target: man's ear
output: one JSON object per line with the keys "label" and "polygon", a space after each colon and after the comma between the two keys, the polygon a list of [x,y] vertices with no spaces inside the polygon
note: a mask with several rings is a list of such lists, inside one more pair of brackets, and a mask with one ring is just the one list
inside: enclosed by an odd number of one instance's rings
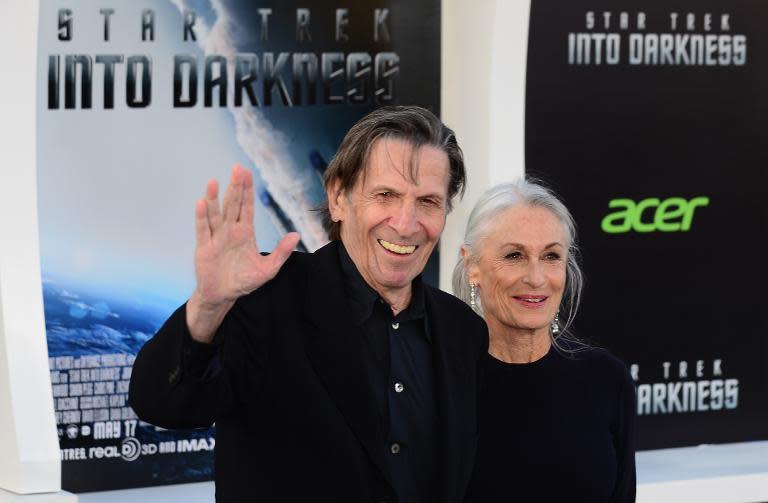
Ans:
{"label": "man's ear", "polygon": [[326,194],[328,202],[328,206],[332,221],[337,222],[343,221],[346,217],[348,206],[348,201],[345,195],[344,191],[341,187],[341,180],[337,178],[330,182],[326,190]]}
{"label": "man's ear", "polygon": [[463,244],[460,248],[460,252],[462,259],[464,262],[464,266],[468,279],[470,283],[478,284],[479,274],[478,268],[476,262],[472,257],[470,251],[467,246]]}

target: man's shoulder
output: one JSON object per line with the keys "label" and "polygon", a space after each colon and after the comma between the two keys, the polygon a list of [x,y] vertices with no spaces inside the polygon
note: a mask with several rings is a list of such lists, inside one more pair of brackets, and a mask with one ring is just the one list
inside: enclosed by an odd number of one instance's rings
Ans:
{"label": "man's shoulder", "polygon": [[457,321],[479,327],[485,330],[485,323],[482,318],[478,315],[465,303],[456,297],[437,288],[426,284],[424,289],[427,300],[433,304],[434,309],[432,309],[429,315],[443,317],[453,321]]}
{"label": "man's shoulder", "polygon": [[488,331],[485,321],[478,315],[465,303],[452,295],[431,286],[425,285],[424,293],[427,306],[428,321],[433,330],[433,334],[445,341],[454,353],[464,359],[476,361],[488,351]]}
{"label": "man's shoulder", "polygon": [[452,302],[451,297],[454,300],[458,300],[458,299],[447,293],[429,284],[424,281],[423,284],[425,295],[432,298],[435,302],[441,302],[443,301]]}
{"label": "man's shoulder", "polygon": [[[333,241],[314,252],[293,251],[274,277],[257,290],[243,296],[240,300],[251,301],[272,297],[276,295],[291,294],[299,295],[303,293],[309,276],[313,273],[322,270],[326,274],[334,275],[336,270],[340,271],[337,246]],[[263,256],[270,253],[262,253]]]}
{"label": "man's shoulder", "polygon": [[[330,242],[314,252],[297,251],[293,251],[273,280],[278,281],[290,278],[298,274],[301,275],[322,265],[326,267],[333,267],[338,261],[338,253],[337,246],[334,242]],[[262,253],[262,255],[268,255],[268,253]]]}
{"label": "man's shoulder", "polygon": [[[468,305],[453,295],[446,292],[440,289],[425,283],[424,286],[425,293],[428,297],[431,296],[434,302],[448,305],[466,312],[474,314],[474,313]],[[477,317],[476,313],[474,317]]]}

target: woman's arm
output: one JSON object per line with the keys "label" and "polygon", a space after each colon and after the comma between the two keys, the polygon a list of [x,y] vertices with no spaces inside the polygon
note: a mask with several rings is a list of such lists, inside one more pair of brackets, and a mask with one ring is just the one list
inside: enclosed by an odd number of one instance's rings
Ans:
{"label": "woman's arm", "polygon": [[614,437],[614,442],[617,458],[617,478],[611,502],[616,503],[634,503],[636,495],[636,478],[635,457],[636,435],[636,405],[634,384],[628,371],[624,369],[623,381],[619,398],[619,414],[618,425]]}

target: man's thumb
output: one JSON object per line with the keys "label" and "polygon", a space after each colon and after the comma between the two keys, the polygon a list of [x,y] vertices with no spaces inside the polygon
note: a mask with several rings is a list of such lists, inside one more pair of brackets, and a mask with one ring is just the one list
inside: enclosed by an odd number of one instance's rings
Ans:
{"label": "man's thumb", "polygon": [[288,258],[300,240],[299,234],[295,232],[292,232],[285,235],[277,245],[269,256],[272,272],[271,276],[276,275],[279,270]]}

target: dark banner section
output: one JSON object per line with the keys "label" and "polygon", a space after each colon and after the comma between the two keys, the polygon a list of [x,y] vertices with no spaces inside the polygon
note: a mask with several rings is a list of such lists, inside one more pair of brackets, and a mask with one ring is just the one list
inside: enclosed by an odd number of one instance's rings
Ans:
{"label": "dark banner section", "polygon": [[768,243],[768,211],[764,203],[768,187],[766,164],[768,37],[764,28],[768,18],[768,7],[759,1],[593,1],[559,2],[552,0],[532,0],[527,76],[526,147],[527,174],[549,183],[562,196],[578,222],[587,282],[585,300],[576,325],[577,334],[611,350],[630,366],[637,385],[640,449],[768,439],[768,323],[764,314],[768,265],[763,256]]}
{"label": "dark banner section", "polygon": [[[440,113],[440,1],[339,1],[159,0],[147,3],[86,0],[71,2],[56,1],[41,3],[38,42],[38,189],[43,287],[51,376],[62,455],[63,489],[78,492],[208,480],[212,479],[215,429],[168,431],[140,421],[126,401],[134,355],[193,290],[194,205],[211,177],[224,184],[235,162],[253,171],[256,200],[254,224],[260,248],[269,251],[286,231],[300,232],[299,250],[313,251],[327,242],[317,209],[323,202],[322,174],[349,126],[377,106],[415,103]],[[435,259],[426,280],[437,283]]]}

